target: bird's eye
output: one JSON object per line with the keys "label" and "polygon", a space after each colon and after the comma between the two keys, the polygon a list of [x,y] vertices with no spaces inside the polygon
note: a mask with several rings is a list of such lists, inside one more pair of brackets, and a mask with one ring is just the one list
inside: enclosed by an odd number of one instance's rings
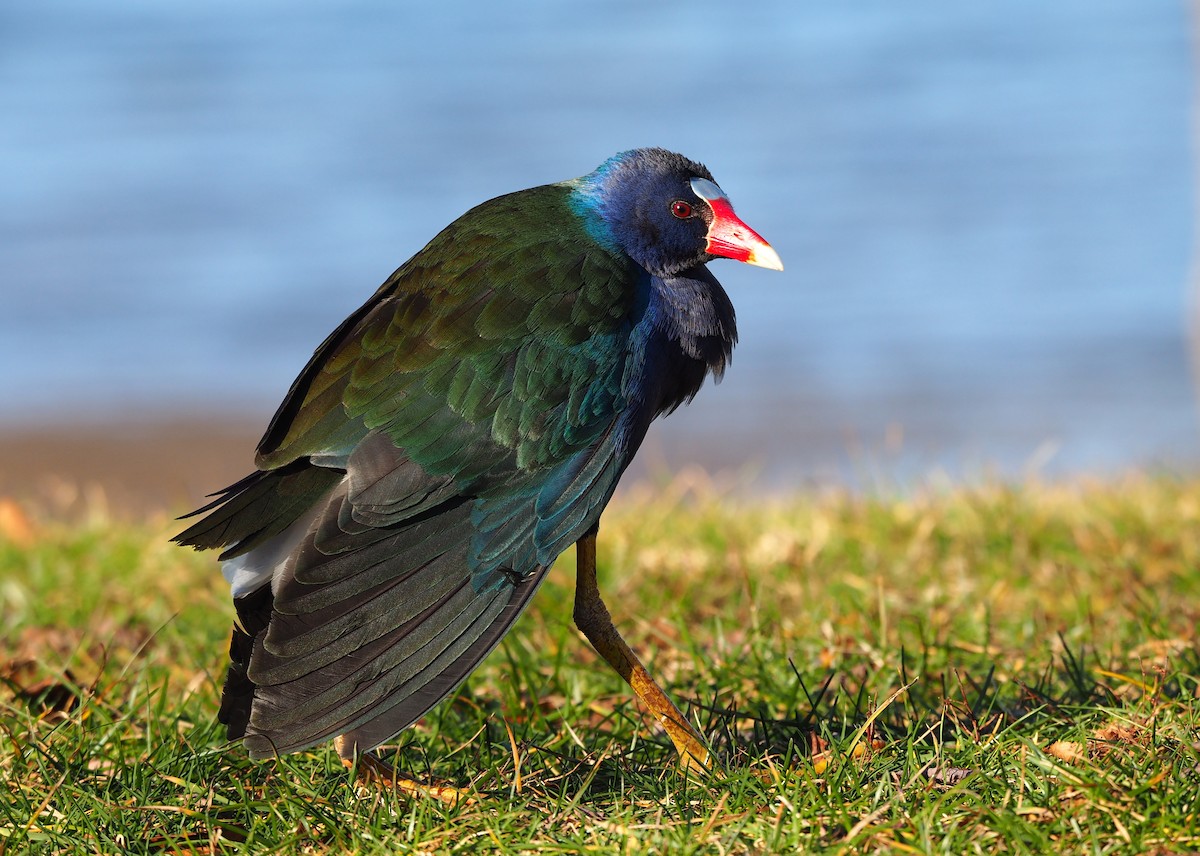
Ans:
{"label": "bird's eye", "polygon": [[671,203],[671,213],[676,217],[680,219],[688,219],[692,214],[692,206],[683,200],[677,200]]}

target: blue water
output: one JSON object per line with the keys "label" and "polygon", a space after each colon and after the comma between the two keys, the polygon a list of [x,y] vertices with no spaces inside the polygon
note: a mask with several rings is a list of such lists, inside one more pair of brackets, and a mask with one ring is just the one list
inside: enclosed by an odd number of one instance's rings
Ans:
{"label": "blue water", "polygon": [[774,484],[869,473],[1108,472],[1134,466],[1195,466],[1197,433],[1185,335],[1193,214],[1190,108],[1193,86],[1186,5],[1165,0],[928,2],[590,3],[204,2],[14,2],[0,10],[0,424],[133,417],[174,409],[266,420],[314,346],[397,265],[464,209],[497,193],[582,174],[616,150],[655,143],[707,162],[743,217],[780,250],[786,274],[714,263],[738,309],[742,341],[726,381],[651,433],[646,459],[749,467]]}

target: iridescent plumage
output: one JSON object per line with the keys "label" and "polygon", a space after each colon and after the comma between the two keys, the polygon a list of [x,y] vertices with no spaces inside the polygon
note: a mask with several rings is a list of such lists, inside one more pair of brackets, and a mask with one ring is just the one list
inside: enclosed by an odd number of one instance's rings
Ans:
{"label": "iridescent plumage", "polygon": [[[400,268],[321,345],[293,385],[258,446],[257,472],[222,492],[176,540],[198,548],[219,548],[238,613],[220,716],[232,737],[242,737],[254,758],[300,749],[342,734],[350,750],[367,751],[411,724],[462,681],[509,629],[559,553],[592,531],[653,418],[694,397],[707,374],[722,374],[736,338],[732,304],[703,263],[713,258],[706,243],[716,208],[692,190],[692,179],[713,180],[705,167],[658,148],[618,154],[587,177],[501,196],[466,212]],[[774,252],[751,231],[750,249],[765,266],[779,267]]]}

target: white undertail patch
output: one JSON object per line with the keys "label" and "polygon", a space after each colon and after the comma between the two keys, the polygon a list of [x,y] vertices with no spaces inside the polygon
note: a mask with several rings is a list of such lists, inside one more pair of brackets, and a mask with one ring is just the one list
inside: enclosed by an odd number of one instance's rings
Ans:
{"label": "white undertail patch", "polygon": [[324,508],[324,503],[317,503],[315,507],[298,519],[284,531],[251,550],[221,563],[221,571],[231,588],[232,597],[237,598],[250,594],[269,581],[272,585],[273,593],[289,562],[311,528],[319,513]]}

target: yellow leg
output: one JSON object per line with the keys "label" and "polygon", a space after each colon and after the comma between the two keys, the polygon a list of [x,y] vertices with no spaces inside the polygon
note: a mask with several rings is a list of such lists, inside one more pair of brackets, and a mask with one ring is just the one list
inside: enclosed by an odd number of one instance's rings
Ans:
{"label": "yellow leg", "polygon": [[577,542],[577,583],[574,608],[575,623],[595,648],[621,677],[628,683],[666,731],[678,751],[681,767],[690,772],[711,770],[713,759],[703,739],[656,683],[613,625],[610,613],[600,597],[596,577],[596,532],[592,531]]}
{"label": "yellow leg", "polygon": [[365,785],[391,788],[410,797],[433,798],[449,805],[455,805],[461,802],[468,804],[475,802],[466,792],[451,786],[428,785],[402,776],[396,768],[370,752],[356,754],[355,749],[342,735],[334,739],[334,744],[344,766],[355,771],[358,781]]}

